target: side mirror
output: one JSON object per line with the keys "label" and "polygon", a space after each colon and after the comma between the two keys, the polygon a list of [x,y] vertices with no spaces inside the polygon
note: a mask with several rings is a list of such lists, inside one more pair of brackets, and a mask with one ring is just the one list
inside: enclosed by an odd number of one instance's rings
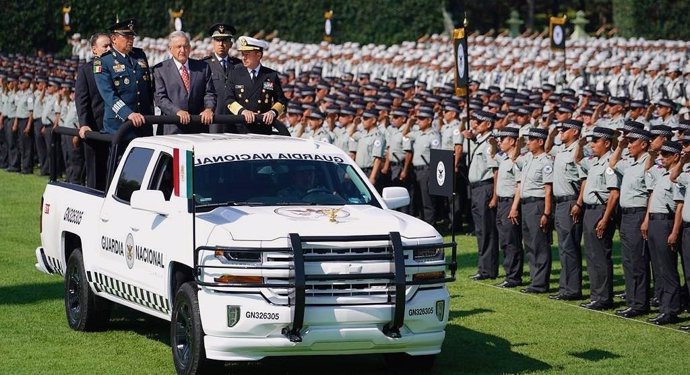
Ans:
{"label": "side mirror", "polygon": [[166,202],[163,193],[158,190],[137,190],[132,193],[130,200],[130,204],[132,208],[151,212],[166,216],[170,213],[169,202]]}
{"label": "side mirror", "polygon": [[387,187],[383,189],[382,195],[384,202],[389,209],[394,209],[406,206],[410,204],[410,200],[409,193],[407,189],[403,187]]}

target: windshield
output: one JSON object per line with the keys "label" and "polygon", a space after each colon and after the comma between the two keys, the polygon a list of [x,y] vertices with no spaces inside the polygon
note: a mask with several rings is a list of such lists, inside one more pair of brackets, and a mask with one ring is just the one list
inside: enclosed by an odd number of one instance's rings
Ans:
{"label": "windshield", "polygon": [[195,166],[194,171],[195,184],[194,189],[198,208],[231,205],[352,205],[372,204],[378,206],[367,186],[350,164],[305,160],[251,160],[218,163]]}

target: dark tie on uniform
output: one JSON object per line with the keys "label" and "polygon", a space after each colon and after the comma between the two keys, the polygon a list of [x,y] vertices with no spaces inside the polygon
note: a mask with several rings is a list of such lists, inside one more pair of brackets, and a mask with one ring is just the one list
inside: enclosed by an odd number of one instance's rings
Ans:
{"label": "dark tie on uniform", "polygon": [[256,78],[256,71],[257,70],[253,69],[251,71],[251,78],[252,82],[254,82]]}
{"label": "dark tie on uniform", "polygon": [[221,59],[220,62],[222,67],[225,72],[227,68],[226,63],[227,65],[227,63],[225,59]]}
{"label": "dark tie on uniform", "polygon": [[181,77],[186,90],[189,94],[190,88],[190,80],[188,71],[184,64],[182,65],[180,69]]}

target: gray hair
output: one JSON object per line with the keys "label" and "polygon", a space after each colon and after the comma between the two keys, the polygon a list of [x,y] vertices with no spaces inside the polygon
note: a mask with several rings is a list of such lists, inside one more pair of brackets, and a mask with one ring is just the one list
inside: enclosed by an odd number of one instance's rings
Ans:
{"label": "gray hair", "polygon": [[185,38],[187,44],[190,44],[191,39],[189,34],[183,31],[174,31],[169,35],[168,40],[168,46],[172,45],[172,41],[177,38]]}
{"label": "gray hair", "polygon": [[95,46],[97,41],[100,37],[104,37],[108,38],[108,35],[99,31],[91,36],[89,40],[91,48]]}

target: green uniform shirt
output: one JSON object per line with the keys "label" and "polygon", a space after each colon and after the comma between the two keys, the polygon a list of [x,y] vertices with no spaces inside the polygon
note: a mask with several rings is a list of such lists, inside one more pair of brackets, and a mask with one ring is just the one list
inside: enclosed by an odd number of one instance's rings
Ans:
{"label": "green uniform shirt", "polygon": [[599,158],[593,156],[583,159],[580,163],[580,174],[581,178],[586,178],[586,182],[585,189],[583,193],[583,202],[586,204],[606,204],[608,200],[611,189],[618,189],[620,185],[619,177],[612,168],[608,167],[611,152],[609,150],[606,154]]}
{"label": "green uniform shirt", "polygon": [[545,198],[545,192],[544,185],[553,183],[553,160],[547,153],[543,152],[536,156],[530,152],[520,157],[515,161],[521,172],[517,180],[521,183],[520,188],[520,194],[521,198],[536,197]]}
{"label": "green uniform shirt", "polygon": [[403,139],[403,134],[401,128],[397,128],[392,125],[389,129],[388,134],[386,140],[386,144],[388,148],[390,162],[392,163],[403,164],[404,160]]}
{"label": "green uniform shirt", "polygon": [[660,166],[653,166],[646,175],[648,184],[647,183],[648,188],[651,187],[651,197],[649,201],[649,213],[674,213],[675,211],[676,204],[673,193],[673,184],[670,180],[670,172]]}
{"label": "green uniform shirt", "polygon": [[650,156],[646,152],[637,160],[630,158],[620,160],[613,169],[622,177],[620,189],[620,204],[622,208],[646,207],[649,194],[645,179],[645,163]]}
{"label": "green uniform shirt", "polygon": [[514,162],[509,156],[504,153],[496,154],[494,158],[498,164],[496,191],[497,197],[514,197],[515,189],[517,184],[519,171]]}
{"label": "green uniform shirt", "polygon": [[356,150],[355,161],[360,168],[373,168],[374,158],[383,158],[385,150],[385,139],[379,128],[374,128],[358,137]]}
{"label": "green uniform shirt", "polygon": [[24,119],[28,118],[33,110],[34,98],[33,93],[29,90],[22,91],[18,91],[15,96],[16,114],[15,118]]}
{"label": "green uniform shirt", "polygon": [[490,152],[489,144],[487,140],[492,133],[488,132],[485,134],[477,138],[476,143],[471,152],[471,162],[469,167],[468,178],[470,183],[479,182],[493,178],[493,170],[498,167],[497,162],[491,157]]}
{"label": "green uniform shirt", "polygon": [[413,166],[429,166],[431,159],[431,149],[439,149],[440,147],[441,136],[434,128],[429,128],[425,131],[418,130],[412,131],[403,140],[403,149],[413,153],[412,162]]}

